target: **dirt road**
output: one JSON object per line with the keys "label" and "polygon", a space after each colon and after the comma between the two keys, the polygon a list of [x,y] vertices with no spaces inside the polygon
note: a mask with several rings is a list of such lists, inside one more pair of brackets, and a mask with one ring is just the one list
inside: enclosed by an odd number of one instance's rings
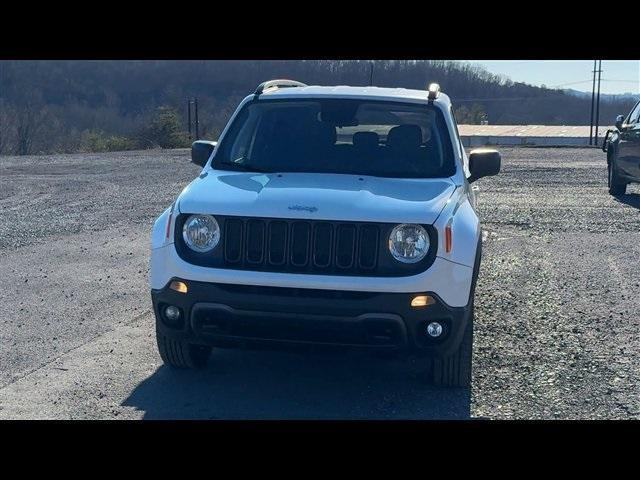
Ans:
{"label": "dirt road", "polygon": [[304,355],[300,353],[217,351],[203,372],[174,372],[162,365],[156,349],[147,282],[149,233],[153,220],[200,170],[188,162],[188,151],[145,152],[0,158],[0,418],[458,418],[640,418],[640,271],[640,188],[632,186],[629,194],[617,200],[607,194],[603,153],[595,149],[503,148],[503,171],[498,177],[480,180],[480,207],[484,222],[484,254],[477,291],[473,386],[470,391],[439,389],[422,383],[420,366],[408,360],[384,360],[357,353]]}

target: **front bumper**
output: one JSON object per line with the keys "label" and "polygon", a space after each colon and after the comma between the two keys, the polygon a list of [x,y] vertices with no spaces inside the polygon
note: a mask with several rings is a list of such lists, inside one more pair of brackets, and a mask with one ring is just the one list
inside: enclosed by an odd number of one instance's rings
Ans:
{"label": "front bumper", "polygon": [[[222,347],[250,347],[262,345],[326,345],[384,350],[400,350],[445,355],[456,350],[471,315],[471,307],[449,307],[435,294],[428,292],[437,302],[426,307],[414,308],[409,305],[416,293],[379,293],[223,284],[183,280],[189,287],[185,295],[169,289],[168,284],[161,289],[153,289],[151,293],[158,332],[177,340]],[[445,328],[439,339],[431,339],[426,333],[426,326],[432,321],[438,321]],[[173,305],[181,309],[181,319],[176,322],[168,322],[163,313],[167,305]]]}

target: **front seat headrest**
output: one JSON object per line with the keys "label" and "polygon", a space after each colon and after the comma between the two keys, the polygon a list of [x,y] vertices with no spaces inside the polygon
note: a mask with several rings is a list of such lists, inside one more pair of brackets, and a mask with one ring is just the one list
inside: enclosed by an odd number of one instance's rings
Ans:
{"label": "front seat headrest", "polygon": [[399,148],[403,149],[418,148],[422,143],[422,130],[418,125],[410,124],[405,124],[394,127],[388,132],[387,139],[387,145],[393,148]]}
{"label": "front seat headrest", "polygon": [[323,122],[318,122],[311,127],[311,134],[313,138],[314,143],[318,146],[325,147],[329,147],[334,145],[337,139],[337,134],[336,129],[333,125]]}
{"label": "front seat headrest", "polygon": [[375,132],[357,132],[353,135],[352,142],[355,147],[361,149],[368,149],[368,150],[377,148],[379,144],[379,135]]}

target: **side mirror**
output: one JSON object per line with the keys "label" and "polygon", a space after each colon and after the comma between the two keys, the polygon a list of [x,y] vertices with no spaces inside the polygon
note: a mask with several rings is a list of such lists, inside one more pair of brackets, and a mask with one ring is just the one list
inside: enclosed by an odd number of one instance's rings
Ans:
{"label": "side mirror", "polygon": [[621,129],[624,122],[624,116],[622,115],[618,115],[616,118],[615,124],[616,128],[620,130]]}
{"label": "side mirror", "polygon": [[499,173],[501,166],[501,157],[498,151],[491,149],[475,149],[470,152],[469,159],[469,168],[471,175],[468,179],[468,182],[471,183],[483,177],[496,175]]}
{"label": "side mirror", "polygon": [[204,167],[215,148],[218,142],[199,140],[194,142],[193,142],[191,150],[191,162],[202,167]]}

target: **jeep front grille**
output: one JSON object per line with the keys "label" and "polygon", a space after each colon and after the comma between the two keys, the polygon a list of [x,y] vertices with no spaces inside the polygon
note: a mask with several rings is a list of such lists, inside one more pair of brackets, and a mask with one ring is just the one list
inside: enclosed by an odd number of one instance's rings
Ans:
{"label": "jeep front grille", "polygon": [[224,221],[223,233],[224,257],[225,264],[230,267],[244,267],[288,272],[301,271],[347,273],[355,273],[375,270],[378,263],[379,239],[379,227],[371,224],[292,220],[226,217]]}

